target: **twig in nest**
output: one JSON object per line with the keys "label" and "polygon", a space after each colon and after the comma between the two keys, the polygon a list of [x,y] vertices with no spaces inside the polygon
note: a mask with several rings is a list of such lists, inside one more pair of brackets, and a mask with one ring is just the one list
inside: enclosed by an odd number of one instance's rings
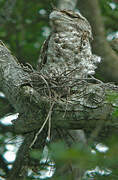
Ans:
{"label": "twig in nest", "polygon": [[97,82],[101,83],[99,84],[105,84],[100,80],[95,78],[94,76],[90,75],[91,78]]}
{"label": "twig in nest", "polygon": [[47,116],[43,124],[39,130],[36,134],[32,142],[29,147],[32,148],[32,147],[36,141],[38,137],[39,134],[41,133],[45,126],[48,120],[49,120],[49,126],[48,135],[50,138],[50,134],[51,122],[51,117],[52,109],[54,105],[54,102],[53,102],[50,108]]}
{"label": "twig in nest", "polygon": [[48,141],[50,141],[51,131],[51,114],[50,112],[49,118],[48,131]]}
{"label": "twig in nest", "polygon": [[67,73],[66,76],[66,77],[70,74],[77,70],[80,70],[80,67],[76,66],[78,67],[74,68],[73,69],[68,71],[68,74],[66,70],[61,73],[60,76],[60,78],[63,74]]}
{"label": "twig in nest", "polygon": [[[51,92],[50,87],[45,77],[43,76],[45,75],[37,74],[43,81],[46,85],[48,90],[50,99],[51,99]],[[50,104],[51,104],[51,103],[50,102]]]}

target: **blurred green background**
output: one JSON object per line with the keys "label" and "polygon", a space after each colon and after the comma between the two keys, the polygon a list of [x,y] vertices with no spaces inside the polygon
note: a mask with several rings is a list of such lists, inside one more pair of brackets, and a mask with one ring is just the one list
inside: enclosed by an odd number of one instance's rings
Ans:
{"label": "blurred green background", "polygon": [[[31,64],[35,69],[40,52],[41,47],[44,41],[48,36],[51,30],[49,24],[49,20],[48,16],[52,10],[52,6],[56,6],[57,0],[17,0],[12,9],[10,11],[9,8],[10,4],[6,5],[6,0],[0,0],[0,38],[11,51],[14,56],[16,56],[19,61],[24,64],[27,62]],[[93,154],[91,154],[91,151],[82,151],[81,146],[73,147],[69,150],[66,151],[62,142],[57,143],[52,145],[53,157],[60,166],[60,162],[62,164],[70,158],[76,163],[74,164],[79,164],[81,168],[85,167],[87,169],[91,170],[91,175],[85,180],[90,179],[90,180],[97,179],[106,179],[113,180],[118,179],[118,148],[117,137],[111,137],[106,143],[106,139],[101,146],[108,147],[106,154],[103,151],[102,153],[95,147],[101,142],[94,142],[88,146],[93,150]],[[110,45],[110,46],[114,45],[113,39],[118,37],[118,0],[99,0],[102,19],[104,23],[106,40]],[[6,144],[8,140],[13,138],[15,135],[9,127],[9,125],[6,125],[6,130],[4,125],[0,125],[0,140],[1,146],[0,153],[0,157],[3,158],[5,157],[5,161],[10,165],[14,162],[9,162],[5,156],[6,152],[10,151]],[[5,98],[1,92],[0,97],[0,118],[7,114],[9,112],[13,114],[14,110]],[[9,141],[18,145],[22,141],[22,137],[18,137],[20,141]],[[115,44],[117,49],[113,49],[118,53],[118,44]],[[38,155],[39,151],[36,156],[37,160],[39,158]],[[103,169],[104,171],[103,176],[101,176]],[[100,78],[104,80],[104,75]],[[118,116],[118,110],[115,115]],[[95,170],[96,166],[100,167]],[[58,179],[59,175],[56,179],[61,180],[63,179]],[[65,180],[70,180],[65,177]],[[0,123],[3,122],[1,118]],[[0,176],[2,173],[0,170]],[[100,77],[100,74],[97,76]]]}

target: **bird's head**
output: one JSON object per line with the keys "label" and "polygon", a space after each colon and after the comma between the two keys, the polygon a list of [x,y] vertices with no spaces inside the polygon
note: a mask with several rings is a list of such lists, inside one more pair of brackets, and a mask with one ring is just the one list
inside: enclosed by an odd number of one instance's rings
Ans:
{"label": "bird's head", "polygon": [[91,31],[91,27],[89,23],[86,18],[82,16],[79,12],[74,12],[70,10],[62,10],[54,9],[56,10],[52,11],[49,17],[51,24],[51,25],[53,29],[55,28],[57,30],[59,26],[60,31],[64,26],[67,27],[73,27],[77,29],[78,32],[79,28],[81,30],[90,32],[89,35],[91,39],[92,36]]}

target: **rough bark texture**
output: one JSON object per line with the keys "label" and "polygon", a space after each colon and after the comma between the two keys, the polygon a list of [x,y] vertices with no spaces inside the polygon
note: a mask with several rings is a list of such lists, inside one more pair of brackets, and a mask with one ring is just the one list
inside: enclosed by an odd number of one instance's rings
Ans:
{"label": "rough bark texture", "polygon": [[[77,131],[81,128],[86,133],[87,137],[94,138],[101,138],[105,137],[110,133],[116,133],[118,128],[117,117],[112,116],[112,113],[117,106],[117,98],[115,103],[109,100],[109,95],[114,93],[116,96],[118,92],[118,87],[112,84],[105,84],[98,80],[92,77],[86,77],[77,79],[71,78],[67,75],[62,78],[55,76],[51,77],[36,71],[29,65],[25,66],[20,65],[16,59],[12,56],[10,51],[1,43],[0,46],[0,87],[5,94],[9,101],[13,106],[19,114],[18,119],[13,122],[14,130],[18,133],[25,134],[24,142],[19,149],[17,156],[12,169],[9,174],[8,180],[17,179],[25,179],[26,173],[28,169],[28,166],[33,166],[30,162],[29,152],[31,148],[39,149],[43,149],[45,145],[45,140],[48,135],[50,135],[50,122],[51,124],[51,128],[52,140],[62,139],[57,131],[60,131],[66,143],[68,148],[75,142],[80,143],[82,140],[86,145],[86,140],[84,136],[79,136],[83,134]],[[83,170],[74,168],[72,163],[71,170],[73,170],[73,176],[71,179],[75,180],[79,178],[83,175]],[[66,170],[69,174],[70,170],[70,161],[65,168],[63,167],[58,171],[62,173]],[[47,122],[49,122],[49,127],[47,123]]]}
{"label": "rough bark texture", "polygon": [[[112,112],[114,109],[111,102],[107,101],[107,94],[111,92],[117,92],[117,86],[106,84],[104,84],[93,78],[81,79],[78,83],[74,83],[77,88],[73,91],[70,86],[69,95],[67,90],[65,92],[65,87],[61,86],[61,92],[67,93],[63,96],[59,98],[58,94],[59,90],[55,87],[49,87],[51,92],[54,94],[50,97],[47,90],[46,90],[47,85],[44,80],[42,84],[42,77],[39,72],[34,71],[28,67],[22,67],[11,54],[9,50],[5,46],[1,44],[0,47],[0,85],[3,91],[10,102],[14,107],[19,114],[19,118],[14,122],[14,127],[16,132],[26,133],[35,132],[29,136],[31,136],[30,143],[26,138],[22,146],[27,142],[30,146],[34,137],[34,133],[38,131],[41,127],[50,111],[50,104],[54,103],[53,109],[51,113],[52,134],[53,136],[53,129],[57,128],[65,130],[65,132],[70,129],[83,129],[87,135],[94,134],[94,138],[98,136],[98,132],[101,138],[108,135],[108,133],[112,133],[117,131],[117,118],[112,116]],[[17,156],[15,163],[16,167],[14,167],[14,177],[15,177],[17,172],[20,172],[19,168],[21,168],[22,168],[22,163],[19,167],[19,151]],[[42,139],[39,145],[40,148],[43,148],[47,134],[47,130],[43,130],[45,135],[39,135],[40,139]],[[21,146],[20,150],[25,156],[25,152]],[[50,79],[46,79],[48,85]],[[36,83],[38,81],[39,89],[37,87]],[[10,175],[11,179],[14,179],[12,174]],[[40,88],[45,89],[45,91],[41,91]],[[20,174],[18,174],[19,177],[24,178]],[[22,162],[24,165],[25,158],[24,158]],[[34,77],[35,83],[34,83],[33,79]],[[92,83],[94,81],[97,83]],[[67,81],[66,86],[68,86]],[[18,169],[17,171],[15,169]]]}
{"label": "rough bark texture", "polygon": [[101,56],[102,57],[102,61],[98,69],[98,74],[102,75],[104,78],[106,82],[111,81],[118,82],[118,55],[112,49],[106,39],[105,32],[105,30],[101,14],[98,0],[90,1],[92,0],[85,0],[81,1],[82,0],[78,1],[78,7],[82,13],[89,21],[92,27],[93,35],[94,39],[92,44],[93,50],[94,53]]}
{"label": "rough bark texture", "polygon": [[[0,44],[0,50],[1,54],[0,58],[0,84],[3,91],[10,102],[14,107],[19,114],[18,120],[13,123],[17,132],[28,132],[37,129],[42,125],[42,123],[45,119],[47,114],[50,109],[50,95],[48,98],[47,94],[40,95],[41,91],[36,88],[32,81],[32,76],[37,77],[38,83],[42,83],[41,75],[37,71],[32,72],[28,69],[20,65],[11,54],[8,49],[4,46]],[[51,96],[51,103],[54,101],[55,104],[53,108],[52,117],[53,126],[58,126],[64,128],[73,128],[71,129],[83,128],[87,131],[89,131],[88,126],[90,129],[96,126],[95,123],[98,119],[101,119],[101,115],[105,119],[103,120],[107,119],[111,105],[110,103],[106,104],[106,93],[113,89],[117,89],[117,87],[113,85],[109,86],[107,83],[106,85],[102,83],[93,84],[92,81],[97,81],[91,77],[86,80],[81,80],[72,87],[78,86],[78,89],[71,92],[71,88],[69,93],[73,93],[69,95],[67,91],[61,87],[62,93],[64,90],[66,94],[59,98],[58,96],[59,90],[55,87],[50,87],[51,92],[55,93]],[[87,117],[87,123],[88,127],[85,126],[86,119]],[[42,88],[46,88],[45,82]],[[65,111],[65,105],[68,106]],[[99,115],[96,117],[96,113]],[[108,111],[105,110],[108,108]],[[93,122],[90,120],[93,119]],[[46,95],[47,97],[43,96]],[[67,81],[66,84],[67,87]]]}

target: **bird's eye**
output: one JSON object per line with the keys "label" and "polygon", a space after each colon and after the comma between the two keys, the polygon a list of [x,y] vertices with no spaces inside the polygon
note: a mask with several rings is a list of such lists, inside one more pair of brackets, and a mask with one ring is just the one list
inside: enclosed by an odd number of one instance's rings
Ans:
{"label": "bird's eye", "polygon": [[64,13],[70,17],[73,18],[77,18],[79,17],[70,12],[64,11],[62,12]]}
{"label": "bird's eye", "polygon": [[73,16],[73,18],[79,18],[77,16]]}
{"label": "bird's eye", "polygon": [[69,17],[74,18],[78,18],[78,16],[71,14],[67,14]]}
{"label": "bird's eye", "polygon": [[77,18],[79,17],[72,14],[67,13],[68,16],[72,18]]}

